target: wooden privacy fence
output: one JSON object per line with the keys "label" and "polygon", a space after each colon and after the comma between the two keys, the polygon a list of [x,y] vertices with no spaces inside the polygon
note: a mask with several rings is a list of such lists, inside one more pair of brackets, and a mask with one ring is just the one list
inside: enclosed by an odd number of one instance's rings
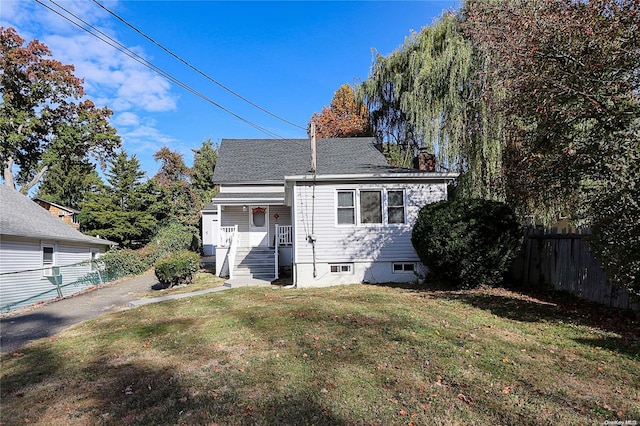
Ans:
{"label": "wooden privacy fence", "polygon": [[637,299],[632,298],[625,289],[614,287],[610,284],[608,278],[590,251],[585,237],[591,234],[590,229],[581,229],[571,232],[564,231],[560,232],[554,228],[550,229],[527,228],[525,232],[523,250],[515,261],[512,268],[513,278],[526,286],[549,286],[557,290],[567,291],[581,298],[616,308],[640,310],[640,304]]}

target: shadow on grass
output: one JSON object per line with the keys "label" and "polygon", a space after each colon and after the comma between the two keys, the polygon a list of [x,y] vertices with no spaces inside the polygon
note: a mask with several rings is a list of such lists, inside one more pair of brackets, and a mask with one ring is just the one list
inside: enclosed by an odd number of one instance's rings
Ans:
{"label": "shadow on grass", "polygon": [[537,290],[517,288],[510,289],[500,288],[482,288],[470,290],[455,290],[447,289],[441,284],[436,283],[428,286],[402,287],[404,288],[422,292],[435,299],[455,300],[489,312],[500,317],[515,321],[528,322],[541,322],[573,324],[598,329],[604,332],[618,334],[620,338],[612,337],[592,340],[586,339],[579,342],[592,346],[605,348],[628,355],[635,359],[640,358],[640,313],[612,308],[581,299],[569,293],[549,290]]}
{"label": "shadow on grass", "polygon": [[[52,351],[47,348],[30,348],[20,352],[16,352],[10,356],[8,355],[2,355],[2,366],[3,364],[0,392],[0,398],[4,404],[11,399],[24,397],[23,389],[26,385],[30,386],[48,382],[49,378],[55,376],[60,366],[58,356]],[[5,369],[6,365],[10,358],[19,359],[20,365],[20,369],[14,372],[7,373]]]}

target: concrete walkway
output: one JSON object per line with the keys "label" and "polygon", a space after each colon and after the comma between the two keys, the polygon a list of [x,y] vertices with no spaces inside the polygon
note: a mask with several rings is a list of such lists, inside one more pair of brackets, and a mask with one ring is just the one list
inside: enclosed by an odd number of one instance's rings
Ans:
{"label": "concrete walkway", "polygon": [[225,287],[220,287],[188,293],[152,298],[140,299],[152,293],[152,285],[159,284],[153,272],[148,272],[142,275],[112,283],[72,297],[10,314],[0,319],[0,353],[7,353],[14,352],[29,343],[38,339],[53,336],[74,325],[107,313],[115,312],[146,304],[187,297],[229,289]]}

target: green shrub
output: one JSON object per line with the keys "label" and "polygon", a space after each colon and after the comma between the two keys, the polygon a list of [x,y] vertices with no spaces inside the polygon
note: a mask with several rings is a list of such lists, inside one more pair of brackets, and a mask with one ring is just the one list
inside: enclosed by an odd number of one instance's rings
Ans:
{"label": "green shrub", "polygon": [[106,279],[111,280],[126,276],[142,274],[148,267],[144,262],[139,252],[129,249],[114,249],[109,251],[99,258],[99,262],[102,264]]}
{"label": "green shrub", "polygon": [[197,229],[177,223],[173,223],[159,229],[147,246],[142,250],[146,261],[150,266],[155,263],[158,259],[175,252],[188,249],[192,251],[197,251],[199,246],[199,241]]}
{"label": "green shrub", "polygon": [[434,278],[446,281],[460,288],[472,288],[483,285],[495,286],[501,283],[505,274],[521,245],[522,231],[514,213],[505,203],[478,199],[459,199],[448,201],[442,201],[424,206],[420,211],[412,232],[412,243],[422,262],[428,269],[430,275]]}
{"label": "green shrub", "polygon": [[191,284],[194,274],[198,271],[200,264],[200,256],[196,253],[186,250],[182,250],[170,254],[162,258],[155,263],[155,275],[161,283],[169,287],[182,284]]}

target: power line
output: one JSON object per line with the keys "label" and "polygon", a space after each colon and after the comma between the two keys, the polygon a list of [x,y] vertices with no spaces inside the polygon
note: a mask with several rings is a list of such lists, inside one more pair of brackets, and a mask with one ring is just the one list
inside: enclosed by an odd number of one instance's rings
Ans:
{"label": "power line", "polygon": [[275,114],[249,100],[213,78],[167,48],[118,15],[96,0],[91,0],[97,5],[149,41],[170,55],[218,86],[247,103],[265,113],[273,117],[299,129],[307,131],[306,127],[302,127]]}
{"label": "power line", "polygon": [[[155,65],[129,49],[125,46],[100,30],[96,28],[68,10],[58,4],[53,0],[48,1],[53,4],[80,22],[88,27],[88,29],[59,11],[45,4],[40,0],[34,0],[39,4],[81,29],[124,54],[139,63],[164,77],[185,90],[197,96],[236,118],[273,138],[285,139],[283,137],[244,118],[214,101],[208,97]],[[96,31],[99,35],[89,29]]]}

